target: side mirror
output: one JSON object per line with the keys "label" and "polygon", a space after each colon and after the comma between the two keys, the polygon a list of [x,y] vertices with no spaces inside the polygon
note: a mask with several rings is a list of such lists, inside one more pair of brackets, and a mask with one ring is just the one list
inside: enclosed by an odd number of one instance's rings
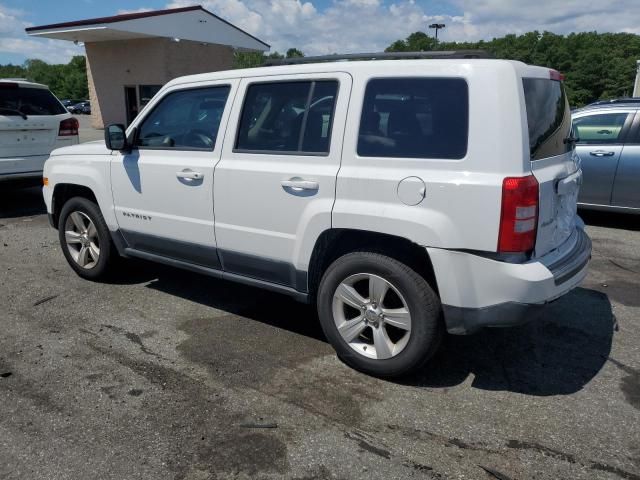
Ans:
{"label": "side mirror", "polygon": [[111,150],[116,150],[120,151],[129,149],[124,125],[120,124],[110,124],[105,130],[105,143],[107,148]]}

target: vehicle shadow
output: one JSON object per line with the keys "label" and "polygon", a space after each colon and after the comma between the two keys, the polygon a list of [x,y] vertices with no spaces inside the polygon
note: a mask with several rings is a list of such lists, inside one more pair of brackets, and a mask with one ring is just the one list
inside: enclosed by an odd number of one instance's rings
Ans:
{"label": "vehicle shadow", "polygon": [[262,289],[210,277],[142,260],[128,259],[119,270],[118,274],[108,283],[121,284],[130,284],[148,282],[147,287],[168,294],[233,314],[318,340],[326,341],[314,309],[311,305],[300,303],[287,296]]}
{"label": "vehicle shadow", "polygon": [[588,225],[636,231],[640,231],[640,215],[636,214],[627,214],[610,212],[586,210],[579,209],[578,214],[584,221]]}
{"label": "vehicle shadow", "polygon": [[24,185],[16,184],[0,183],[0,219],[5,218],[15,218],[19,217],[46,214],[46,208],[43,197],[41,187],[37,186],[31,186],[25,187]]}
{"label": "vehicle shadow", "polygon": [[577,392],[596,376],[606,362],[611,350],[614,331],[617,327],[609,299],[604,293],[584,288],[578,288],[550,305],[544,317],[539,320],[520,327],[497,329],[485,329],[472,336],[447,336],[443,347],[422,372],[406,382],[410,385],[435,388],[456,386],[464,381],[473,374],[472,387],[486,390],[502,390],[537,396],[565,395]]}
{"label": "vehicle shadow", "polygon": [[[601,370],[610,353],[615,325],[615,319],[608,296],[592,289],[579,288],[550,305],[545,316],[538,321],[521,327],[498,329],[486,329],[472,336],[457,336],[447,335],[438,353],[421,371],[394,383],[423,388],[446,388],[460,385],[473,375],[472,387],[485,390],[502,390],[537,396],[566,395],[579,391]],[[133,267],[132,275],[141,280],[141,271],[146,271],[147,287],[159,291],[288,331],[326,342],[314,308],[297,302],[286,296],[259,289],[143,262],[144,266]]]}

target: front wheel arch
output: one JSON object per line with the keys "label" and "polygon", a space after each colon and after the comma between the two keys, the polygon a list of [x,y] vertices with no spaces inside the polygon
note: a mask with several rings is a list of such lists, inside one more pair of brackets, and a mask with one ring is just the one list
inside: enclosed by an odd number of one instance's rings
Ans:
{"label": "front wheel arch", "polygon": [[97,197],[91,188],[81,185],[69,183],[60,183],[55,185],[52,197],[52,206],[53,224],[55,228],[58,228],[60,214],[66,202],[75,197],[85,198],[97,205],[98,205]]}

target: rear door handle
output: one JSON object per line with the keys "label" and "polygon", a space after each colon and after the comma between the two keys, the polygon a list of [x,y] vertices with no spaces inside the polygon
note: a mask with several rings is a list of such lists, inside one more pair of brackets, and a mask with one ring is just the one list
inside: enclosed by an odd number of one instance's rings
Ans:
{"label": "rear door handle", "polygon": [[292,178],[294,179],[284,180],[280,184],[285,188],[291,189],[295,191],[310,190],[319,190],[319,183],[315,181],[305,180],[304,179]]}
{"label": "rear door handle", "polygon": [[181,179],[190,180],[198,180],[203,179],[204,175],[200,172],[195,171],[188,169],[186,169],[176,173],[176,176]]}
{"label": "rear door handle", "polygon": [[598,157],[612,156],[616,153],[612,151],[596,150],[597,151],[592,151],[591,150],[590,155]]}

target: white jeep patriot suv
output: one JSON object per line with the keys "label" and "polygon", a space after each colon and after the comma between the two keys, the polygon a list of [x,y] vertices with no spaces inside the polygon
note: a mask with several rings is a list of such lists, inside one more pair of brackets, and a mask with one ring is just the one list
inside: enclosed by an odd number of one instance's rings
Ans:
{"label": "white jeep patriot suv", "polygon": [[470,333],[481,327],[515,325],[530,319],[541,307],[576,287],[585,276],[592,246],[575,211],[581,171],[574,155],[570,111],[559,72],[517,62],[439,53],[443,58],[327,62],[308,58],[294,64],[194,75],[176,79],[165,85],[128,128],[110,124],[103,142],[57,149],[46,163],[44,195],[52,225],[57,229],[64,254],[73,269],[84,278],[97,279],[106,274],[118,256],[147,259],[280,292],[315,303],[326,336],[345,363],[373,375],[388,376],[404,374],[423,364],[434,352],[445,329],[454,334]]}

